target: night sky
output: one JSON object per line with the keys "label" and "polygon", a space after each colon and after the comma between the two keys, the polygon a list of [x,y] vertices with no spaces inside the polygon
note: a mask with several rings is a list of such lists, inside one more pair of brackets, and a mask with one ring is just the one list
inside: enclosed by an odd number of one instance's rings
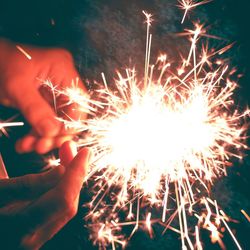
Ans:
{"label": "night sky", "polygon": [[[112,81],[116,69],[122,69],[126,66],[135,66],[140,69],[144,62],[145,32],[144,17],[140,11],[146,10],[154,15],[155,20],[152,29],[153,36],[152,55],[152,60],[158,56],[158,52],[166,52],[174,58],[177,52],[187,49],[188,44],[175,35],[184,29],[192,27],[192,21],[199,20],[209,28],[208,33],[223,38],[220,41],[209,39],[209,43],[214,46],[235,42],[234,47],[225,55],[231,59],[231,65],[236,67],[243,76],[239,81],[239,88],[237,92],[237,106],[244,107],[250,103],[250,1],[244,0],[215,0],[192,11],[183,25],[180,24],[183,12],[176,7],[177,1],[173,0],[104,0],[52,0],[36,1],[0,0],[0,36],[5,37],[17,42],[43,46],[49,46],[64,47],[71,51],[75,59],[76,66],[85,82],[90,82],[87,87],[92,88],[91,82],[95,79],[100,80],[101,71],[105,73],[108,80]],[[233,218],[240,222],[236,224],[232,224],[232,228],[236,230],[236,235],[244,249],[250,249],[250,225],[240,211],[243,207],[250,215],[250,158],[247,151],[246,156],[242,162],[234,161],[234,167],[229,169],[228,177],[218,181],[212,191],[212,197],[216,198],[225,212]],[[30,127],[26,127],[11,129],[9,138],[0,137],[0,149],[11,177],[33,172],[38,172],[42,165],[42,159],[34,154],[17,155],[14,151],[14,141],[23,135]],[[85,212],[83,208],[79,210],[78,216],[50,241],[42,249],[92,249],[92,245],[88,238],[88,232],[82,219]],[[152,240],[145,234],[140,231],[131,241],[127,249],[181,249],[178,235],[170,231],[162,236],[160,228],[155,228],[156,238]],[[18,111],[0,107],[0,119],[8,118]],[[208,235],[204,234],[205,249],[219,249],[217,245],[211,245]],[[230,239],[225,236],[228,249],[235,249],[234,245]],[[87,189],[82,192],[82,204],[88,196]]]}

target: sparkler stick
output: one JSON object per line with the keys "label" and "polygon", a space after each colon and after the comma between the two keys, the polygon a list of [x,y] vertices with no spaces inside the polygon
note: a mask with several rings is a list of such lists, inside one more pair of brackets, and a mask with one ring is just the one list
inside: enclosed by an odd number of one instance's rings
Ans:
{"label": "sparkler stick", "polygon": [[22,122],[12,122],[10,121],[14,118],[9,119],[8,121],[2,122],[0,119],[0,133],[1,131],[4,135],[8,136],[8,134],[5,128],[10,127],[22,126],[25,124]]}
{"label": "sparkler stick", "polygon": [[0,124],[1,128],[6,127],[22,126],[25,124],[22,122],[4,122],[6,123],[2,123]]}
{"label": "sparkler stick", "polygon": [[5,123],[0,123],[0,129],[3,129],[5,127],[13,127],[18,126],[22,126],[25,124],[22,122],[3,122]]}

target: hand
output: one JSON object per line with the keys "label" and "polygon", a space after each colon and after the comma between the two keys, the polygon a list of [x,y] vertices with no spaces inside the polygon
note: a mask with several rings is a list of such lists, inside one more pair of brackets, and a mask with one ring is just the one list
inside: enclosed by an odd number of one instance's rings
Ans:
{"label": "hand", "polygon": [[[59,88],[71,87],[72,80],[80,79],[78,74],[74,66],[74,62],[70,53],[63,49],[50,49],[31,47],[23,45],[19,46],[5,40],[0,40],[0,103],[18,108],[22,113],[34,130],[16,143],[16,148],[18,152],[29,152],[34,150],[41,154],[47,152],[55,147],[59,147],[64,141],[69,139],[67,133],[63,130],[62,125],[56,118],[56,115],[65,113],[71,118],[79,117],[79,112],[71,106],[67,106],[62,109],[58,109],[57,113],[54,111],[52,95],[45,88],[41,87],[41,81],[50,79]],[[57,104],[58,107],[65,105],[65,98],[58,97]],[[86,93],[86,90],[80,80],[78,86],[82,93]]]}
{"label": "hand", "polygon": [[[6,246],[9,244],[9,249],[38,249],[55,234],[76,214],[79,200],[79,195],[87,170],[89,153],[87,149],[82,149],[73,160],[72,146],[69,142],[65,142],[60,150],[61,160],[62,165],[48,172],[37,174],[33,174],[10,179],[4,179],[0,180],[0,233],[1,245]],[[16,242],[13,239],[18,238]]]}

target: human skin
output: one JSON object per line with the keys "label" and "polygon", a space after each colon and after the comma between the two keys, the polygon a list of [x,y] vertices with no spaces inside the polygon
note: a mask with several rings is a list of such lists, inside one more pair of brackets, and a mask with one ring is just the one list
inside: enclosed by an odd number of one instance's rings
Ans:
{"label": "human skin", "polygon": [[[83,118],[84,114],[80,114],[73,105],[62,106],[68,101],[59,96],[57,103],[57,107],[64,106],[55,112],[52,94],[40,84],[45,80],[50,80],[60,89],[71,86],[73,81],[78,82],[77,86],[81,90],[84,95],[87,92],[74,65],[73,59],[70,53],[65,49],[53,48],[41,48],[24,45],[18,45],[10,41],[0,38],[0,103],[4,105],[13,107],[19,109],[32,128],[29,134],[26,135],[16,143],[16,150],[20,153],[26,153],[34,150],[38,153],[42,154],[47,152],[56,147],[59,147],[62,143],[70,138],[74,131],[66,131],[61,123],[56,119],[57,115],[67,114],[67,116],[74,119]],[[29,59],[25,53],[21,52],[18,48],[23,49],[31,58]]]}
{"label": "human skin", "polygon": [[0,203],[0,234],[1,244],[8,249],[38,249],[58,232],[77,212],[79,200],[79,194],[83,184],[87,172],[89,155],[88,149],[84,148],[74,157],[76,150],[74,145],[69,142],[65,142],[62,146],[60,150],[61,165],[47,172],[38,174],[32,174],[15,178],[7,179],[0,179],[0,196],[2,197]]}

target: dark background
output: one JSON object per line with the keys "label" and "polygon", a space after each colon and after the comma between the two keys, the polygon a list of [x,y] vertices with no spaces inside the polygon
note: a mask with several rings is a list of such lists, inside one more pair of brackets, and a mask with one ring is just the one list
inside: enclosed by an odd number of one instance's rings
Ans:
{"label": "dark background", "polygon": [[[185,50],[188,46],[184,41],[176,37],[175,33],[192,26],[191,20],[199,20],[206,23],[209,29],[208,33],[224,38],[218,42],[209,38],[209,43],[215,46],[232,42],[237,42],[227,54],[231,61],[233,66],[237,66],[239,72],[244,75],[239,81],[239,88],[237,92],[237,99],[239,107],[245,107],[250,101],[250,20],[250,3],[246,0],[215,0],[207,5],[201,6],[190,12],[190,16],[182,26],[180,23],[183,12],[176,7],[177,1],[171,0],[145,0],[141,1],[123,0],[82,0],[24,1],[12,0],[6,1],[0,0],[0,36],[19,42],[42,46],[50,46],[65,47],[71,51],[75,59],[75,64],[84,80],[100,79],[100,73],[104,71],[109,81],[113,78],[115,68],[122,69],[126,66],[136,65],[139,69],[143,63],[144,55],[145,31],[144,18],[140,10],[146,10],[154,14],[152,60],[157,56],[159,51],[166,51],[173,59],[177,52]],[[218,181],[213,188],[212,196],[216,198],[224,211],[240,223],[231,225],[244,249],[250,249],[250,224],[239,210],[244,209],[250,213],[250,159],[247,155],[242,162],[234,161],[234,167],[229,169],[227,178]],[[17,155],[14,150],[15,140],[23,135],[30,128],[26,125],[25,127],[9,130],[9,138],[2,136],[0,140],[0,148],[10,176],[17,176],[32,172],[38,172],[43,165],[42,157],[32,154]],[[88,232],[82,219],[84,211],[80,210],[77,217],[71,222],[49,242],[45,245],[43,249],[91,249],[92,245],[88,238]],[[181,249],[177,234],[169,231],[161,237],[161,229],[156,227],[155,232],[157,237],[152,240],[144,233],[139,233],[131,240],[128,249]],[[6,119],[17,113],[17,111],[0,107],[0,119]],[[207,235],[203,234],[206,249],[218,249],[217,245],[212,245]],[[236,249],[229,237],[225,236],[228,249]],[[83,202],[88,192],[83,190],[82,198]],[[51,25],[53,19],[56,25]],[[89,89],[93,86],[88,84]],[[22,120],[21,115],[18,120]]]}

